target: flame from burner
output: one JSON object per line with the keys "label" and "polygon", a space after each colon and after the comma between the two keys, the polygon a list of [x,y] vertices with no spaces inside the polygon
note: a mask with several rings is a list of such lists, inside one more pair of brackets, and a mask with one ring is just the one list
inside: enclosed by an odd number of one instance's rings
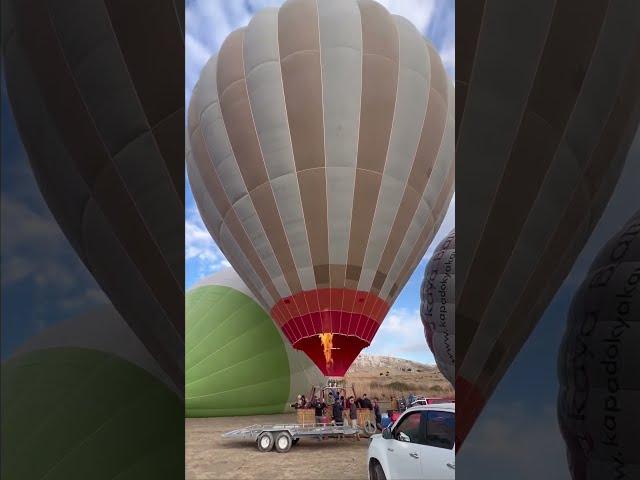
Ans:
{"label": "flame from burner", "polygon": [[317,336],[319,337],[323,347],[325,359],[327,370],[329,370],[333,365],[332,352],[333,346],[332,342],[333,338],[333,333],[322,333]]}

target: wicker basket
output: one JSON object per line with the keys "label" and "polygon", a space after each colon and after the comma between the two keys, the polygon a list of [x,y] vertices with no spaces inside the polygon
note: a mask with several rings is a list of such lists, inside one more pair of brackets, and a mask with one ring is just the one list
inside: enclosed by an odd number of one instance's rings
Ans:
{"label": "wicker basket", "polygon": [[357,419],[358,425],[363,429],[367,421],[372,422],[375,426],[375,423],[373,415],[373,411],[366,408],[357,408]]}
{"label": "wicker basket", "polygon": [[305,425],[311,425],[315,423],[315,409],[297,409],[297,423]]}

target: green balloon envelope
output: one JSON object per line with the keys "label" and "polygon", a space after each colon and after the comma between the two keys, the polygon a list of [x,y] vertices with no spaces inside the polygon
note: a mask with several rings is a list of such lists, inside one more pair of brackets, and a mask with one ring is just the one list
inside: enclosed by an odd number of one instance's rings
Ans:
{"label": "green balloon envelope", "polygon": [[185,390],[185,412],[187,417],[207,417],[282,413],[287,410],[298,394],[306,394],[311,386],[325,383],[322,373],[304,353],[293,349],[269,316],[255,300],[236,274],[227,270],[215,275],[186,294]]}
{"label": "green balloon envelope", "polygon": [[117,356],[97,350],[71,347],[38,349],[21,354],[2,364],[2,446],[1,477],[9,479],[47,478],[51,480],[77,478],[106,479],[139,479],[177,478],[183,474],[183,459],[181,454],[183,446],[183,422],[175,412],[181,410],[181,402],[178,396],[162,382],[142,368]]}

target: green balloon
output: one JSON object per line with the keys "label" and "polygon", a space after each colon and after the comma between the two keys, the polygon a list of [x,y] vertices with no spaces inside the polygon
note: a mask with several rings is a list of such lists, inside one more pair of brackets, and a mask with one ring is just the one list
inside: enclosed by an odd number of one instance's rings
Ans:
{"label": "green balloon", "polygon": [[207,417],[283,413],[299,394],[306,394],[312,385],[324,384],[322,373],[304,353],[293,349],[266,312],[255,300],[246,286],[233,270],[229,269],[218,273],[202,282],[186,294],[185,389],[185,413],[187,417]]}
{"label": "green balloon", "polygon": [[144,369],[115,355],[97,350],[72,347],[56,347],[36,350],[17,355],[2,364],[2,391],[1,398],[2,420],[2,439],[1,478],[26,479],[45,478],[49,480],[81,478],[130,480],[176,478],[184,474],[183,449],[183,423],[180,419],[181,401],[166,385]]}

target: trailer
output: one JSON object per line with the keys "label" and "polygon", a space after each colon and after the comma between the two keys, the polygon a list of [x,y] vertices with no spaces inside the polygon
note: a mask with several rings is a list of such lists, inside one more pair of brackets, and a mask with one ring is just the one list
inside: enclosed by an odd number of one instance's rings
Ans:
{"label": "trailer", "polygon": [[320,425],[284,424],[258,425],[256,424],[221,434],[224,439],[249,439],[256,442],[257,449],[263,452],[271,451],[275,446],[276,451],[282,453],[288,452],[292,446],[296,445],[301,438],[315,438],[322,440],[329,437],[337,438],[356,435],[360,429],[345,425],[318,424]]}

